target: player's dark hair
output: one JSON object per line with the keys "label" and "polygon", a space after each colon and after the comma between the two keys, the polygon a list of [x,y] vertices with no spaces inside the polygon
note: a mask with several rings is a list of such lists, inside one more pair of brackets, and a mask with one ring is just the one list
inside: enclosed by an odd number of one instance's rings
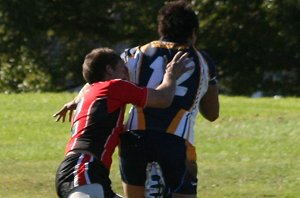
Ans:
{"label": "player's dark hair", "polygon": [[109,65],[114,69],[115,67],[121,60],[120,56],[113,50],[109,48],[96,48],[86,55],[85,58],[84,62],[82,66],[82,71],[84,79],[90,84],[96,82],[103,80],[106,70],[106,66]]}
{"label": "player's dark hair", "polygon": [[179,1],[172,1],[165,4],[159,11],[157,19],[158,21],[158,32],[162,37],[177,38],[188,38],[192,35],[194,30],[198,32],[199,26],[199,22],[197,16],[191,7],[186,1],[182,0],[177,0]]}

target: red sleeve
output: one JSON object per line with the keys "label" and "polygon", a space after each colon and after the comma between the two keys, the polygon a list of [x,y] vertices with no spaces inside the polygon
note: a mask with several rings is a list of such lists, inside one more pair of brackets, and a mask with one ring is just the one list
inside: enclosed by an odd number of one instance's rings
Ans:
{"label": "red sleeve", "polygon": [[108,100],[110,100],[112,104],[113,110],[116,105],[124,105],[130,103],[137,106],[141,107],[145,107],[147,99],[148,89],[145,87],[140,87],[128,81],[122,80],[112,80],[109,87],[108,94]]}

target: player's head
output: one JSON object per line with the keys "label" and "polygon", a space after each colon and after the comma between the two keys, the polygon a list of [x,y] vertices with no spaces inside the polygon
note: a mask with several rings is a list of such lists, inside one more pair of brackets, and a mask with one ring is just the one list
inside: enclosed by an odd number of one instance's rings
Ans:
{"label": "player's head", "polygon": [[100,81],[108,80],[118,78],[124,79],[128,80],[128,76],[127,69],[123,61],[117,53],[113,50],[109,48],[96,48],[86,55],[85,58],[84,62],[82,66],[82,71],[84,79],[90,84]]}
{"label": "player's head", "polygon": [[159,11],[157,19],[158,21],[158,33],[159,33],[161,37],[178,38],[190,38],[194,35],[192,34],[197,32],[199,27],[199,24],[197,16],[191,7],[186,1],[182,0],[177,0],[179,1],[172,1],[165,4]]}

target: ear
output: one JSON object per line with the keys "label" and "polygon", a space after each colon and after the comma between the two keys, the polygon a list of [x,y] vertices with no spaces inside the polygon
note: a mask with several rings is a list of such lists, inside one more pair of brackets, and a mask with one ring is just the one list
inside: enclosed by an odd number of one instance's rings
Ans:
{"label": "ear", "polygon": [[195,44],[197,40],[197,32],[198,32],[196,28],[194,28],[192,35],[192,44]]}
{"label": "ear", "polygon": [[114,70],[113,69],[110,65],[106,65],[106,75],[111,76],[112,75]]}

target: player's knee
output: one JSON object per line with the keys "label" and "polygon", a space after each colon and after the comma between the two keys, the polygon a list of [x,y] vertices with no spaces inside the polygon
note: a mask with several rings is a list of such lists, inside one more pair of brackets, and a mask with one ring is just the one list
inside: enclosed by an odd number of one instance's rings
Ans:
{"label": "player's knee", "polygon": [[102,185],[101,185],[97,183],[93,183],[95,184],[90,184],[76,187],[71,191],[67,197],[68,198],[81,198],[85,197],[104,198],[104,191]]}

